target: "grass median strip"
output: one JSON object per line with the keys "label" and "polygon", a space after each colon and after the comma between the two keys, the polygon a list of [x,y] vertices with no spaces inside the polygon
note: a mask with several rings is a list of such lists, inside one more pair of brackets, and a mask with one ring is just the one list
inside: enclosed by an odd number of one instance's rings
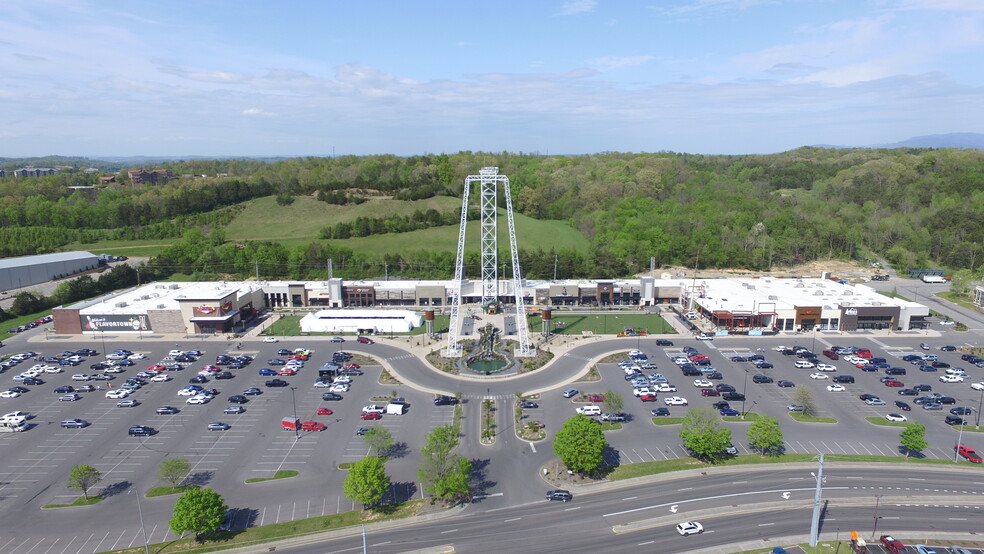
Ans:
{"label": "grass median strip", "polygon": [[253,478],[246,479],[244,483],[254,483],[267,481],[279,479],[289,478],[297,476],[300,472],[297,470],[278,470],[273,477]]}
{"label": "grass median strip", "polygon": [[886,420],[884,417],[875,416],[865,417],[865,420],[874,425],[882,426],[899,427],[906,427],[912,424],[908,422],[895,422]]}
{"label": "grass median strip", "polygon": [[146,498],[176,494],[180,494],[186,491],[199,488],[197,485],[186,485],[184,486],[160,486],[152,488],[145,494]]}
{"label": "grass median strip", "polygon": [[670,417],[662,416],[660,417],[653,417],[652,420],[653,424],[662,426],[667,425],[677,425],[682,424],[685,418],[679,417]]}
{"label": "grass median strip", "polygon": [[820,423],[829,423],[833,424],[837,423],[837,419],[830,417],[820,417],[800,412],[789,412],[790,417],[799,422]]}
{"label": "grass median strip", "polygon": [[71,507],[88,506],[96,504],[102,500],[103,496],[92,496],[87,499],[84,497],[80,497],[72,503],[66,504],[48,504],[41,507],[44,509],[53,509]]}

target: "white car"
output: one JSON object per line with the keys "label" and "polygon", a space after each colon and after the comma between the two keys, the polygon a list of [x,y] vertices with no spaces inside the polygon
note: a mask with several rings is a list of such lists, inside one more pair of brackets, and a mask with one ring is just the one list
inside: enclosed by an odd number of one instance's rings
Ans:
{"label": "white car", "polygon": [[633,389],[634,396],[638,397],[644,395],[650,395],[656,393],[648,387],[639,387]]}
{"label": "white car", "polygon": [[339,376],[334,379],[334,383],[345,383],[347,384],[352,382],[352,378],[346,375],[342,375],[340,376]]}
{"label": "white car", "polygon": [[211,397],[207,395],[196,395],[186,400],[186,404],[196,405],[207,404],[211,399]]}
{"label": "white car", "polygon": [[[362,408],[362,413],[383,413],[386,411],[383,407],[376,405],[367,405]],[[577,413],[581,413],[579,408]],[[591,406],[586,406],[583,408],[587,408]]]}
{"label": "white car", "polygon": [[107,361],[108,360],[122,360],[127,358],[127,356],[122,354],[114,353],[106,356]]}
{"label": "white car", "polygon": [[196,395],[199,391],[194,389],[191,389],[185,388],[180,390],[176,393],[180,396],[192,396]]}
{"label": "white car", "polygon": [[971,386],[972,389],[978,391],[984,390],[984,382],[979,382],[977,383],[972,383]]}
{"label": "white car", "polygon": [[810,374],[810,378],[819,380],[828,379],[828,376],[823,373],[822,373],[815,372]]}
{"label": "white car", "polygon": [[680,523],[676,527],[678,533],[682,536],[688,536],[694,534],[699,534],[703,532],[703,527],[701,523],[694,521],[689,521]]}
{"label": "white car", "polygon": [[713,340],[713,336],[705,334],[706,333],[700,333],[696,338],[697,340],[704,341],[711,341]]}
{"label": "white car", "polygon": [[672,397],[668,397],[664,398],[664,403],[668,406],[684,406],[688,405],[687,399],[677,396]]}
{"label": "white car", "polygon": [[842,392],[846,390],[846,389],[843,385],[836,383],[834,384],[829,385],[825,388],[830,392]]}
{"label": "white car", "polygon": [[816,364],[816,370],[823,372],[835,372],[837,369],[835,365],[829,364],[824,363]]}
{"label": "white car", "polygon": [[949,326],[955,325],[955,321],[951,320],[940,321],[940,325]]}
{"label": "white car", "polygon": [[693,381],[694,387],[701,388],[709,388],[714,387],[710,381],[702,379],[697,379]]}
{"label": "white car", "polygon": [[955,375],[962,376],[966,377],[967,375],[965,370],[961,368],[956,368],[952,367],[945,370],[945,374],[950,375]]}
{"label": "white car", "polygon": [[589,405],[576,408],[576,413],[588,416],[595,416],[601,414],[601,408],[596,405]]}
{"label": "white car", "polygon": [[151,383],[152,382],[166,382],[172,379],[171,378],[171,377],[165,374],[158,374],[150,378]]}
{"label": "white car", "polygon": [[129,395],[129,391],[125,389],[117,389],[113,390],[106,391],[105,397],[113,399],[121,399],[125,398]]}
{"label": "white car", "polygon": [[685,357],[680,356],[672,358],[672,362],[676,364],[677,365],[682,365],[688,363],[690,363],[690,360]]}
{"label": "white car", "polygon": [[59,367],[51,366],[46,366],[41,370],[45,373],[49,374],[53,374],[62,373],[63,369]]}
{"label": "white car", "polygon": [[330,388],[332,385],[332,383],[327,381],[322,381],[320,380],[315,382],[313,386],[317,388]]}
{"label": "white car", "polygon": [[0,398],[16,398],[20,396],[20,393],[15,391],[5,390],[7,391],[0,392]]}
{"label": "white car", "polygon": [[772,349],[777,352],[781,352],[787,349],[789,347],[785,346],[777,346]]}
{"label": "white car", "polygon": [[812,369],[816,367],[814,363],[804,360],[799,360],[794,363],[795,368],[806,369]]}
{"label": "white car", "polygon": [[173,350],[169,351],[168,356],[173,357],[175,357],[183,355],[185,353],[181,350],[174,349],[176,350]]}
{"label": "white car", "polygon": [[87,381],[91,380],[91,376],[87,374],[74,374],[71,379],[74,381]]}
{"label": "white car", "polygon": [[276,343],[280,341],[275,337],[267,337],[263,339],[263,342],[268,343]]}
{"label": "white car", "polygon": [[673,385],[665,383],[661,383],[655,386],[655,390],[658,392],[676,392],[677,388]]}
{"label": "white car", "polygon": [[329,392],[340,393],[348,392],[350,389],[349,385],[345,383],[334,383],[328,388]]}
{"label": "white car", "polygon": [[137,360],[144,359],[147,357],[143,354],[139,353],[130,354],[130,355],[126,357],[131,360]]}
{"label": "white car", "polygon": [[964,381],[964,377],[959,375],[944,375],[939,377],[939,381],[942,383],[960,383]]}
{"label": "white car", "polygon": [[905,422],[908,420],[904,415],[892,413],[884,416],[887,421],[894,422]]}
{"label": "white car", "polygon": [[109,367],[104,369],[103,372],[106,373],[122,373],[123,371],[124,370],[117,366],[111,366]]}

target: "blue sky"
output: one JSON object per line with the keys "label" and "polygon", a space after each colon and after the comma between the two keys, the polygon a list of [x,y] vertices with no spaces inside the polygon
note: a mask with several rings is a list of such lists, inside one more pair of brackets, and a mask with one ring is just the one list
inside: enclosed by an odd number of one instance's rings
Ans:
{"label": "blue sky", "polygon": [[859,145],[895,142],[912,136],[954,132],[983,132],[984,106],[984,0],[768,0],[368,1],[169,0],[164,2],[96,0],[5,0],[0,6],[0,157],[49,155],[289,156],[391,153],[405,155],[473,150],[569,154],[672,151],[712,154],[769,153],[814,144]]}

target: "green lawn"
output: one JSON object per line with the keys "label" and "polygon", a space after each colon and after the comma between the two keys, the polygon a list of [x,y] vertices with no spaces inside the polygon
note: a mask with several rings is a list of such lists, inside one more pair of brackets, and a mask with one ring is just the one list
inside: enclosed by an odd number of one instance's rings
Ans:
{"label": "green lawn", "polygon": [[146,493],[145,497],[155,497],[176,494],[180,494],[186,491],[199,488],[197,485],[186,485],[184,486],[160,486],[152,488]]}
{"label": "green lawn", "polygon": [[92,496],[87,499],[83,496],[81,496],[75,501],[68,504],[48,504],[41,507],[44,509],[53,509],[69,507],[90,506],[98,503],[104,498],[101,496]]}
{"label": "green lawn", "polygon": [[819,423],[837,423],[837,419],[830,417],[820,417],[799,412],[789,412],[789,416],[793,419],[800,422]]}
{"label": "green lawn", "polygon": [[652,421],[654,425],[662,426],[673,425],[677,425],[681,424],[686,419],[682,417],[674,417],[660,416],[658,417],[652,417]]}
{"label": "green lawn", "polygon": [[882,426],[901,427],[908,427],[912,423],[904,422],[894,422],[886,420],[884,417],[877,416],[865,417],[865,420],[874,425]]}
{"label": "green lawn", "polygon": [[[671,326],[661,316],[653,314],[616,312],[608,313],[567,314],[555,311],[553,315],[554,329],[555,334],[580,335],[586,331],[594,334],[615,335],[624,332],[628,327],[645,331],[649,334],[666,334],[675,333]],[[530,330],[539,330],[541,325],[541,316],[532,316],[528,318]],[[624,337],[627,349],[636,348],[636,342],[645,337]]]}
{"label": "green lawn", "polygon": [[278,470],[273,477],[251,478],[245,480],[245,483],[253,483],[262,482],[279,479],[290,478],[299,475],[300,471],[294,470]]}

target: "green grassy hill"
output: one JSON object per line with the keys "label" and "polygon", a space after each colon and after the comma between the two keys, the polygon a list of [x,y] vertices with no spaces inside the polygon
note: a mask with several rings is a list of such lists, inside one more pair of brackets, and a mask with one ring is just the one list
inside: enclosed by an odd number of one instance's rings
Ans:
{"label": "green grassy hill", "polygon": [[[383,217],[390,214],[409,215],[416,211],[436,210],[440,212],[460,212],[460,198],[436,197],[413,202],[388,199],[372,199],[363,204],[340,206],[327,204],[310,197],[297,197],[294,203],[288,206],[277,205],[274,197],[265,197],[245,202],[236,217],[224,230],[228,241],[266,240],[279,242],[288,247],[305,244],[318,239],[321,228],[343,221],[353,221],[359,217]],[[458,237],[458,225],[453,225],[397,234],[388,234],[331,241],[358,250],[368,250],[379,254],[404,252],[411,250],[455,251]],[[522,249],[570,249],[585,253],[591,244],[577,231],[562,221],[540,221],[515,213],[518,246]],[[140,240],[68,245],[67,249],[77,249],[131,256],[154,256],[169,244],[167,240]],[[468,249],[477,251],[479,247],[479,221],[469,221],[466,234]],[[504,212],[500,211],[499,228],[499,249],[508,249],[507,223]]]}

